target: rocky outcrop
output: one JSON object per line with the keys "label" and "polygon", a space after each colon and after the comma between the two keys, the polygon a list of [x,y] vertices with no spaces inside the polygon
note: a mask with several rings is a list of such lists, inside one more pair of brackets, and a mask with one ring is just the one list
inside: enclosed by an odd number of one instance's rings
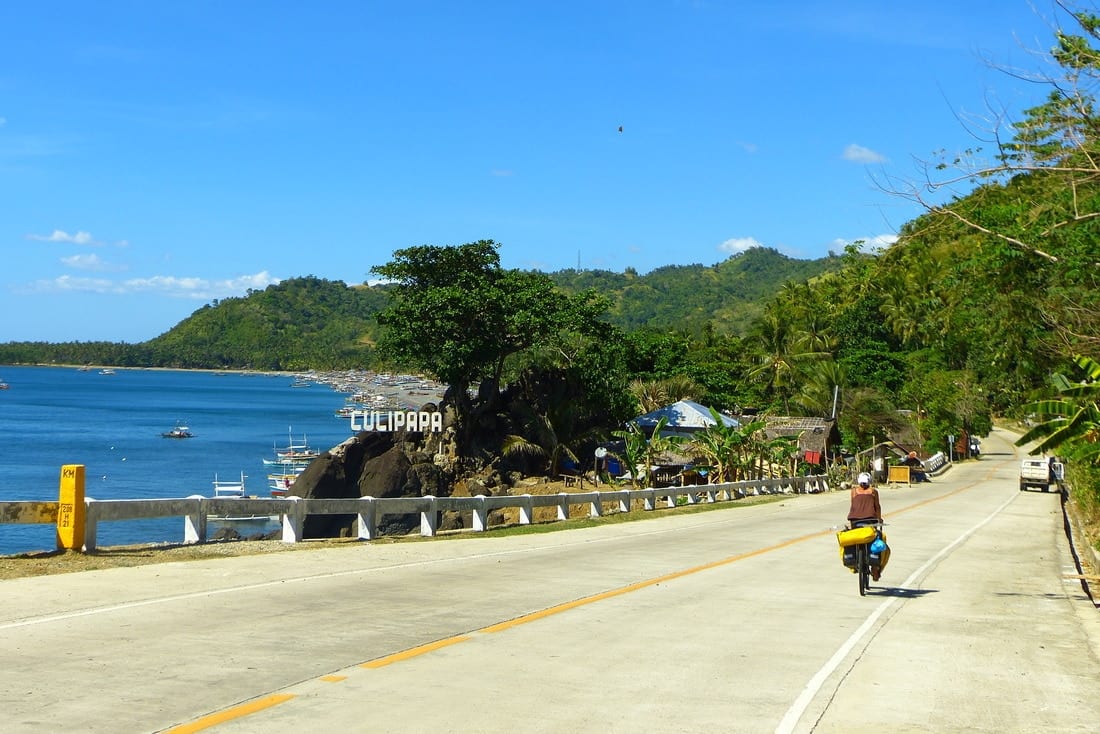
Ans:
{"label": "rocky outcrop", "polygon": [[[324,453],[312,462],[291,486],[290,494],[304,498],[356,498],[366,496],[382,498],[434,495],[447,496],[454,477],[446,471],[448,452],[444,449],[447,432],[442,436],[410,431],[388,432],[363,431]],[[355,515],[312,515],[307,517],[303,533],[308,538],[347,536],[354,532]],[[385,516],[378,529],[381,534],[405,534],[419,527],[419,516]],[[435,410],[435,405],[428,405],[421,410]]]}
{"label": "rocky outcrop", "polygon": [[[520,432],[529,421],[531,410],[518,395],[501,394],[483,385],[478,398],[469,407],[461,427],[452,402],[458,398],[449,391],[441,406],[426,404],[421,411],[442,412],[442,432],[398,431],[363,431],[316,458],[293,484],[289,493],[302,498],[356,498],[366,496],[381,498],[427,496],[466,496],[507,494],[515,483],[531,473],[537,462],[523,456],[502,457],[499,452],[505,436]],[[355,531],[355,515],[308,516],[303,532],[306,538],[351,536]],[[381,534],[406,534],[420,528],[419,515],[387,516],[381,518],[378,529]],[[445,512],[438,525],[442,529],[462,528],[464,517]],[[491,513],[489,524],[504,522],[503,513]]]}

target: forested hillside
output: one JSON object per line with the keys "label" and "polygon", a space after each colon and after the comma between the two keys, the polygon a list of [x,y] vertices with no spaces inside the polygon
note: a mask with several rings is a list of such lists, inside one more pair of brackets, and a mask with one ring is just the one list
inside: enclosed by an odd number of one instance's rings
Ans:
{"label": "forested hillside", "polygon": [[143,343],[75,342],[56,344],[23,342],[0,344],[0,363],[49,364],[90,364],[132,367],[151,367],[280,370],[305,370],[313,368],[360,367],[371,366],[374,355],[371,344],[378,327],[373,317],[386,302],[385,288],[349,287],[342,282],[307,277],[290,279],[260,291],[250,291],[246,296],[216,301],[201,308],[162,335]]}
{"label": "forested hillside", "polygon": [[628,331],[642,328],[683,331],[698,335],[708,328],[718,333],[745,336],[752,322],[762,313],[765,304],[784,283],[807,281],[824,273],[838,270],[842,264],[839,256],[813,260],[801,260],[787,257],[772,248],[753,248],[711,267],[701,265],[665,266],[642,276],[628,268],[623,274],[600,270],[565,270],[550,274],[554,282],[566,292],[575,293],[592,288],[609,299],[608,322]]}
{"label": "forested hillside", "polygon": [[[394,366],[372,348],[380,330],[374,316],[386,305],[388,286],[353,286],[309,276],[287,280],[262,290],[208,304],[160,336],[139,344],[96,342],[53,344],[24,342],[0,344],[0,363],[48,363],[195,368],[247,368],[269,370],[295,370]],[[573,294],[592,288],[608,299],[607,322],[626,331],[644,328],[698,335],[707,330],[740,335],[785,282],[808,278],[840,267],[839,257],[801,261],[761,247],[733,257],[715,266],[666,266],[643,276],[630,269],[625,273],[565,270],[548,276],[564,291]]]}

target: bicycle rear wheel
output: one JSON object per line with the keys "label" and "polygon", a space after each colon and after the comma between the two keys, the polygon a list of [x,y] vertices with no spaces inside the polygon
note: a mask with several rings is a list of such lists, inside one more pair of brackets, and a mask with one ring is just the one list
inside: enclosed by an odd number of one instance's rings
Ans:
{"label": "bicycle rear wheel", "polygon": [[857,550],[857,560],[859,591],[861,596],[865,596],[870,584],[870,576],[869,553],[867,545],[860,545]]}

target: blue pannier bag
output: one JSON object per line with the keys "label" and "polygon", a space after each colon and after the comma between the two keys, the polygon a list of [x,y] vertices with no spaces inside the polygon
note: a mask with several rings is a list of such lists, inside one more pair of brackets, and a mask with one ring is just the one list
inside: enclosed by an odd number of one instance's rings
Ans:
{"label": "blue pannier bag", "polygon": [[871,544],[870,548],[870,552],[874,554],[880,554],[888,547],[881,537],[877,537]]}

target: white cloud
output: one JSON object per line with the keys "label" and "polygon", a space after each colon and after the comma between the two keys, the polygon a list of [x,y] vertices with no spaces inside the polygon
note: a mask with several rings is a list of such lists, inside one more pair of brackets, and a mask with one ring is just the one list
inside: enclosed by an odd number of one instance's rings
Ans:
{"label": "white cloud", "polygon": [[148,294],[196,300],[211,300],[244,295],[248,289],[261,290],[270,285],[280,283],[281,279],[273,277],[266,270],[255,274],[220,280],[211,280],[193,277],[157,276],[119,280],[64,275],[52,280],[37,281],[32,287],[35,292],[90,292],[115,295]]}
{"label": "white cloud", "polygon": [[111,271],[124,270],[126,266],[114,265],[109,263],[100,258],[97,254],[82,254],[61,258],[62,264],[73,269],[91,271]]}
{"label": "white cloud", "polygon": [[898,236],[894,234],[884,234],[867,238],[864,242],[864,247],[871,247],[877,249],[887,249],[898,241]]}
{"label": "white cloud", "polygon": [[844,149],[843,158],[846,160],[864,164],[879,163],[883,163],[888,160],[885,156],[871,149],[855,144],[850,144]]}
{"label": "white cloud", "polygon": [[887,249],[895,243],[898,239],[897,234],[881,234],[853,240],[848,240],[839,238],[834,240],[832,244],[835,245],[835,250],[830,248],[831,251],[838,252],[843,251],[847,246],[856,242],[860,243],[860,251],[866,253],[872,253]]}
{"label": "white cloud", "polygon": [[33,234],[27,235],[27,239],[38,241],[68,243],[83,245],[101,245],[102,243],[96,241],[89,232],[83,231],[79,231],[74,234],[70,234],[61,230],[55,230],[49,235],[37,235]]}
{"label": "white cloud", "polygon": [[731,238],[721,243],[718,247],[720,251],[732,254],[738,254],[755,247],[764,247],[762,243],[751,237],[743,238]]}

